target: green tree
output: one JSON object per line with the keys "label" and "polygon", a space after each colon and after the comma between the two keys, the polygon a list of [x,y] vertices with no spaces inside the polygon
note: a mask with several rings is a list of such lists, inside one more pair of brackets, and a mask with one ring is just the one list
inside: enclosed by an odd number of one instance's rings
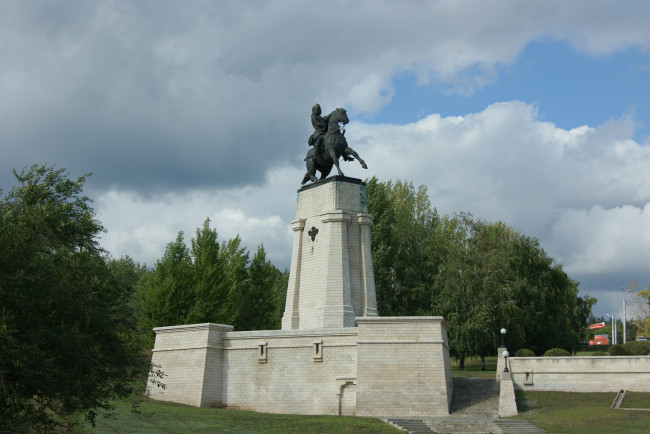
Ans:
{"label": "green tree", "polygon": [[140,295],[141,299],[140,308],[141,314],[140,321],[142,328],[148,331],[150,346],[153,342],[153,336],[152,328],[162,326],[179,325],[189,323],[190,311],[194,306],[195,302],[192,263],[189,253],[183,239],[183,233],[179,232],[175,241],[168,244],[162,259],[156,262],[155,268],[146,283],[144,289]]}
{"label": "green tree", "polygon": [[228,296],[225,305],[226,309],[220,323],[233,325],[238,330],[246,330],[249,324],[242,314],[247,311],[249,301],[246,297],[251,284],[247,269],[249,262],[249,255],[245,248],[241,246],[241,240],[238,235],[235,238],[223,243],[221,247],[221,256],[225,264],[224,272],[221,277],[226,285]]}
{"label": "green tree", "polygon": [[633,300],[631,300],[630,307],[631,316],[634,318],[638,335],[641,336],[650,337],[650,284],[645,289],[641,289],[640,285],[636,282],[632,280],[625,290],[625,291],[633,295]]}
{"label": "green tree", "polygon": [[196,230],[196,237],[191,240],[192,278],[188,278],[186,283],[191,283],[191,287],[185,288],[192,298],[191,303],[192,307],[189,316],[185,317],[181,323],[193,323],[212,322],[225,323],[228,309],[227,301],[229,295],[228,282],[223,277],[226,267],[216,229],[210,228],[210,220],[206,219],[201,228]]}
{"label": "green tree", "polygon": [[248,268],[248,276],[247,285],[242,288],[240,298],[243,302],[240,308],[238,318],[238,329],[247,330],[266,330],[278,327],[276,309],[277,304],[275,291],[277,290],[276,281],[280,280],[281,276],[281,272],[266,259],[266,253],[262,244],[260,245]]}
{"label": "green tree", "polygon": [[289,271],[286,269],[281,272],[274,282],[272,291],[274,300],[274,309],[270,321],[271,321],[269,329],[280,329],[281,325],[282,317],[284,313],[289,277]]}
{"label": "green tree", "polygon": [[128,395],[133,381],[146,375],[147,361],[129,336],[132,327],[133,311],[130,302],[134,287],[125,282],[122,276],[110,268],[97,243],[97,235],[104,229],[94,216],[90,199],[80,194],[88,174],[71,181],[65,170],[44,165],[32,167],[15,174],[18,183],[0,201],[0,424],[7,431],[47,431],[66,426],[76,412],[83,411],[92,422],[98,411],[111,409],[110,400]]}
{"label": "green tree", "polygon": [[468,213],[440,217],[430,204],[425,187],[414,188],[411,182],[381,182],[373,178],[367,181],[368,209],[375,218],[371,238],[378,306],[381,315],[442,315],[450,326],[450,352],[463,363],[465,357],[492,355],[500,342],[500,328],[507,327],[508,349],[530,348],[541,354],[547,349],[560,346],[574,351],[583,337],[587,319],[595,299],[578,297],[578,287],[540,246],[538,240],[520,234],[501,222],[489,223],[475,219]]}
{"label": "green tree", "polygon": [[444,316],[450,328],[449,336],[452,353],[458,358],[462,369],[465,357],[491,355],[499,344],[498,331],[503,325],[503,318],[514,313],[518,308],[508,293],[512,291],[512,283],[508,278],[510,253],[507,248],[508,243],[517,235],[503,223],[489,224],[474,220],[470,214],[462,213],[452,218],[444,218],[440,239],[443,243],[446,255],[437,275],[437,289],[432,300],[432,313]]}
{"label": "green tree", "polygon": [[371,234],[371,240],[378,309],[381,315],[422,315],[430,310],[430,295],[436,270],[441,258],[437,243],[435,230],[439,223],[437,212],[431,207],[425,186],[421,186],[416,190],[412,184],[398,181],[394,185],[390,182],[382,183],[374,177],[366,181],[367,187],[369,213],[375,218]]}
{"label": "green tree", "polygon": [[259,246],[252,262],[238,235],[233,239],[219,243],[216,229],[210,228],[210,222],[208,218],[198,230],[189,250],[185,244],[182,233],[178,234],[177,239],[167,246],[164,256],[157,263],[145,285],[140,298],[141,326],[148,331],[148,344],[153,344],[153,327],[210,322],[233,325],[237,330],[259,330],[279,327],[281,315],[278,298],[286,294],[287,277],[268,261],[263,246]]}

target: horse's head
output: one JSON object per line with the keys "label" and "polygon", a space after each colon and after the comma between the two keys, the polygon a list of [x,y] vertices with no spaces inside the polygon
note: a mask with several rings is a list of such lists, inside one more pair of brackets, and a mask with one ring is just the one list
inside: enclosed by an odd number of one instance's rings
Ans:
{"label": "horse's head", "polygon": [[340,122],[345,125],[350,122],[349,121],[346,110],[343,108],[337,108],[332,114],[330,118],[331,119],[333,118],[336,122]]}

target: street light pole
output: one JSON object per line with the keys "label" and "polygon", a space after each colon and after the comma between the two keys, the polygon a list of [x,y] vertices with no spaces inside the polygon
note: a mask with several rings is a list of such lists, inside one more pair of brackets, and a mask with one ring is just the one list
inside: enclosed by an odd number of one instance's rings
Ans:
{"label": "street light pole", "polygon": [[626,311],[627,305],[626,306],[627,301],[628,300],[624,299],[623,300],[623,344],[627,343],[627,309]]}
{"label": "street light pole", "polygon": [[612,319],[612,345],[616,345],[616,326],[614,314],[605,314],[608,316]]}

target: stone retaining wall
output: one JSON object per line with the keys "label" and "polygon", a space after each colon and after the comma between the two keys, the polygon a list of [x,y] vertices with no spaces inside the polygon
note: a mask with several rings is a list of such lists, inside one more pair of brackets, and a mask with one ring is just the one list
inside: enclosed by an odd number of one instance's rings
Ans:
{"label": "stone retaining wall", "polygon": [[606,356],[600,357],[592,356],[590,357],[539,357],[521,358],[513,357],[509,358],[509,363],[515,388],[519,390],[546,391],[588,392],[616,392],[622,389],[639,392],[650,392],[650,356]]}
{"label": "stone retaining wall", "polygon": [[203,407],[226,407],[278,413],[383,416],[407,415],[423,417],[448,414],[451,400],[451,373],[446,323],[442,317],[383,317],[367,318],[357,317],[359,326],[333,329],[234,332],[232,326],[205,324],[155,328],[156,339],[152,360],[164,373],[165,389],[148,385],[151,398]]}

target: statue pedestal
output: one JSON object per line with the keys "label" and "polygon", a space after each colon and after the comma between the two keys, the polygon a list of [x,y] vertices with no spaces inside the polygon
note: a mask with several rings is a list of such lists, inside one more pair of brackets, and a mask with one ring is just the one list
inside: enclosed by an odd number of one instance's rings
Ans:
{"label": "statue pedestal", "polygon": [[355,317],[377,317],[374,276],[370,245],[370,229],[373,219],[367,212],[365,184],[358,179],[335,176],[301,188],[298,192],[296,218],[291,223],[294,234],[294,241],[285,309],[282,321],[282,330],[356,327]]}

